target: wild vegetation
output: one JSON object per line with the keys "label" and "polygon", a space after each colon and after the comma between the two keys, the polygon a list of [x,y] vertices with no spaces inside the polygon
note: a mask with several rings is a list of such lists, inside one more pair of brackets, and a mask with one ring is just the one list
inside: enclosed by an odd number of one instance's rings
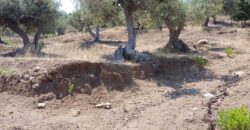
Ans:
{"label": "wild vegetation", "polygon": [[249,130],[249,87],[250,63],[249,51],[250,35],[250,0],[244,0],[71,0],[75,7],[73,12],[68,13],[61,9],[62,0],[0,0],[0,128],[7,129],[49,129],[109,129],[169,129],[173,130],[194,129]]}

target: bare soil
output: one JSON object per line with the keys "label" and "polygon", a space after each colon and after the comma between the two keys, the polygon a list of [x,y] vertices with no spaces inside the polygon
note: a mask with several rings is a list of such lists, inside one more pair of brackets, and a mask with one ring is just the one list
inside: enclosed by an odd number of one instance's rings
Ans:
{"label": "bare soil", "polygon": [[[249,93],[250,91],[249,82],[250,70],[249,66],[250,60],[249,54],[250,30],[233,27],[227,27],[224,25],[217,25],[207,29],[206,31],[197,27],[186,27],[180,37],[192,47],[198,41],[202,39],[207,39],[210,43],[199,47],[199,54],[202,55],[208,59],[208,64],[203,68],[198,67],[193,59],[198,53],[177,54],[164,53],[158,50],[163,47],[167,41],[168,33],[166,29],[161,32],[153,30],[143,34],[139,34],[137,50],[142,51],[146,51],[154,56],[154,60],[139,64],[126,62],[124,63],[114,63],[108,60],[114,51],[126,38],[126,33],[124,28],[120,28],[105,30],[102,34],[102,39],[109,41],[118,39],[118,42],[103,42],[103,44],[94,45],[81,41],[90,39],[87,34],[68,34],[64,36],[50,36],[44,39],[46,46],[44,50],[44,55],[37,57],[30,56],[6,57],[14,49],[18,48],[20,44],[8,45],[0,45],[0,93],[0,130],[86,130],[92,129],[101,130],[142,130],[140,129],[150,130],[154,129],[159,130],[213,130],[218,129],[216,122],[216,115],[219,110],[231,107],[238,107],[244,104],[250,109]],[[233,47],[235,52],[234,58],[228,58],[223,50],[229,46]],[[95,108],[98,103],[112,103],[112,109]],[[75,86],[72,94],[68,93],[68,82],[72,82]],[[37,102],[45,102],[47,106],[43,109],[37,109]],[[203,96],[207,93],[211,93],[216,97],[209,99]],[[4,37],[3,40],[10,38],[11,37]]]}

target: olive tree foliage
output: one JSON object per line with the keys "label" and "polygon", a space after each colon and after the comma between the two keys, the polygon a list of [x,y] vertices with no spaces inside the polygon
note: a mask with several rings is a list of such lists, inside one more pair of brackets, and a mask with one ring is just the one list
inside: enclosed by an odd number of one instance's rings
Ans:
{"label": "olive tree foliage", "polygon": [[68,22],[68,16],[65,12],[61,11],[59,14],[59,17],[56,22],[57,22],[56,30],[58,35],[64,35],[67,28]]}
{"label": "olive tree foliage", "polygon": [[216,15],[218,15],[222,10],[223,4],[223,0],[192,0],[190,3],[192,7],[192,13],[194,20],[196,20],[205,19],[202,25],[203,27],[207,27],[209,22],[209,18],[212,17],[214,18],[214,22],[216,22]]}
{"label": "olive tree foliage", "polygon": [[[54,27],[55,27],[58,14],[58,10],[59,4],[57,3],[53,0],[0,0],[0,26],[8,27],[10,29],[14,32],[18,34],[23,40],[24,47],[23,47],[25,52],[30,51],[35,52],[39,51],[39,47],[38,43],[40,38],[40,35],[44,32]],[[34,37],[32,42],[30,39],[28,33],[32,33],[35,32],[35,33]]]}
{"label": "olive tree foliage", "polygon": [[84,13],[80,10],[76,10],[78,11],[73,12],[75,13],[69,14],[68,19],[69,19],[68,21],[71,26],[76,29],[80,32],[82,32],[85,26],[84,15]]}
{"label": "olive tree foliage", "polygon": [[247,19],[248,20],[250,20],[250,0],[240,0],[237,4],[238,7],[236,12],[233,16],[233,19],[237,21],[241,21],[242,23],[242,27],[246,26]]}
{"label": "olive tree foliage", "polygon": [[239,0],[223,0],[223,9],[224,13],[229,15],[232,20],[233,18],[233,17],[238,11],[238,6]]}
{"label": "olive tree foliage", "polygon": [[[91,35],[94,39],[93,42],[100,42],[100,27],[103,26],[113,25],[117,23],[113,21],[122,21],[120,20],[119,19],[119,9],[114,6],[114,1],[112,0],[76,0],[77,6],[78,4],[79,9],[71,15],[71,17],[70,24],[74,27],[81,31],[84,29],[91,34]],[[95,31],[93,31],[93,28],[95,28]]]}
{"label": "olive tree foliage", "polygon": [[181,32],[185,26],[186,21],[187,19],[186,8],[183,2],[182,2],[178,0],[157,0],[155,1],[148,1],[147,5],[149,5],[148,8],[149,12],[150,11],[152,19],[153,19],[155,26],[160,28],[165,24],[169,30],[170,36],[169,35],[169,40],[165,47],[167,50],[172,52],[175,51],[187,52],[189,49],[187,45],[181,40],[179,38]]}

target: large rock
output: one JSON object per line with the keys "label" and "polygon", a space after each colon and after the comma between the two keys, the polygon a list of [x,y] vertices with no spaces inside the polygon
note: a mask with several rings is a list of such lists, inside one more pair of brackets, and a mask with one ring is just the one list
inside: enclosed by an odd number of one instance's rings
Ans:
{"label": "large rock", "polygon": [[199,40],[196,44],[197,45],[202,45],[209,44],[209,41],[206,39],[201,39],[203,40]]}
{"label": "large rock", "polygon": [[200,52],[201,51],[205,51],[206,49],[206,45],[210,44],[208,43],[210,42],[206,39],[201,39],[203,40],[200,40],[193,45],[193,47],[196,51]]}
{"label": "large rock", "polygon": [[128,50],[124,47],[126,46],[121,46],[115,51],[114,56],[114,61],[127,61],[138,62],[136,63],[141,62],[149,61],[150,60],[150,56],[148,54],[140,52],[133,50]]}
{"label": "large rock", "polygon": [[37,105],[37,109],[44,109],[46,107],[46,103],[38,103]]}

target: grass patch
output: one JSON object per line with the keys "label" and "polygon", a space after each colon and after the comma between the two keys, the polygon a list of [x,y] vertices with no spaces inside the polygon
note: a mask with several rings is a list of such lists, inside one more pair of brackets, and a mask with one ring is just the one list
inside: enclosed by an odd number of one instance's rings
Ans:
{"label": "grass patch", "polygon": [[74,90],[75,86],[70,80],[68,83],[68,92],[71,96],[72,95]]}
{"label": "grass patch", "polygon": [[203,56],[199,55],[195,57],[195,61],[198,66],[203,67],[207,64],[207,61]]}
{"label": "grass patch", "polygon": [[45,44],[44,41],[41,41],[38,46],[39,47],[39,51],[40,51],[45,48]]}
{"label": "grass patch", "polygon": [[248,112],[246,106],[243,106],[239,108],[232,108],[224,110],[219,112],[218,117],[218,123],[221,130],[250,130],[250,112]]}
{"label": "grass patch", "polygon": [[13,40],[9,39],[5,39],[4,42],[8,45],[16,45],[17,43]]}
{"label": "grass patch", "polygon": [[10,75],[13,71],[10,70],[6,68],[0,68],[0,76],[3,75]]}
{"label": "grass patch", "polygon": [[225,49],[225,53],[226,53],[228,57],[233,58],[234,56],[234,51],[232,47],[228,47],[226,48]]}

